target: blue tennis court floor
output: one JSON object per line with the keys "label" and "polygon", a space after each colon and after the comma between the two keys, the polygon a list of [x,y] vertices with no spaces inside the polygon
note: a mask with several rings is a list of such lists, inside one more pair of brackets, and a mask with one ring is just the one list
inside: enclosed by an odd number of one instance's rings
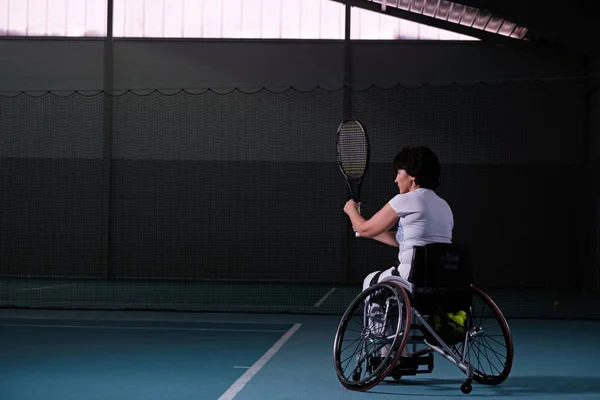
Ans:
{"label": "blue tennis court floor", "polygon": [[436,355],[434,373],[402,378],[400,382],[386,381],[365,393],[352,392],[342,388],[335,375],[332,359],[333,340],[339,317],[306,315],[212,314],[189,313],[3,310],[0,314],[0,387],[2,400],[94,400],[98,399],[159,400],[232,399],[247,400],[270,399],[392,399],[400,398],[437,399],[443,398],[600,399],[600,321],[530,320],[509,320],[515,346],[515,361],[510,377],[498,387],[488,387],[473,383],[473,393],[465,395],[459,390],[465,376],[454,366]]}

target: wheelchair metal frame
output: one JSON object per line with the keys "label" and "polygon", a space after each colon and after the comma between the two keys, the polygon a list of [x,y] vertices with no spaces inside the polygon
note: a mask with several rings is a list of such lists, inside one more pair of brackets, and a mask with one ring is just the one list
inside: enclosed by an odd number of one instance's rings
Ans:
{"label": "wheelchair metal frame", "polygon": [[[408,331],[403,333],[409,335],[409,342],[405,345],[413,344],[413,350],[417,343],[422,343],[427,347],[411,353],[408,357],[420,357],[430,353],[435,352],[460,369],[466,374],[467,378],[460,389],[465,393],[471,392],[471,384],[473,377],[473,368],[471,364],[465,360],[466,352],[465,350],[460,358],[457,356],[456,352],[452,350],[427,322],[425,317],[419,313],[415,307],[411,305],[412,321]],[[412,339],[415,337],[410,335],[415,325],[422,325],[436,340],[441,346],[432,345],[424,337],[422,342]],[[412,296],[414,285],[400,277],[395,276],[383,278],[381,282],[392,282],[404,288],[407,293]],[[463,349],[466,349],[470,339],[479,333],[467,330],[463,342]],[[470,326],[470,312],[469,319],[466,323],[466,326]],[[365,322],[369,320],[365,314]]]}
{"label": "wheelchair metal frame", "polygon": [[[426,339],[423,339],[423,344],[428,348],[424,350],[419,350],[411,354],[411,357],[414,357],[424,355],[432,351],[434,351],[458,367],[466,374],[468,379],[472,379],[473,375],[473,368],[465,359],[465,354],[462,354],[461,358],[457,357],[455,353],[434,330],[426,321],[424,317],[413,307],[411,309],[413,315],[428,331],[436,340],[440,343],[441,347],[428,343]],[[467,331],[463,342],[464,346],[463,348],[467,348],[469,340],[474,334],[468,331]]]}

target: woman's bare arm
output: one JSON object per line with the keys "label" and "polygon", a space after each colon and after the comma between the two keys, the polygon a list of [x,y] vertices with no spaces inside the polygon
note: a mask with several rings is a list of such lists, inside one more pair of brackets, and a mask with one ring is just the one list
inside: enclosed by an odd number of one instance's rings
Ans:
{"label": "woman's bare arm", "polygon": [[399,245],[397,241],[395,236],[396,232],[392,231],[387,231],[371,238],[382,243],[395,247],[399,247]]}
{"label": "woman's bare arm", "polygon": [[[353,200],[349,200],[344,208],[344,210],[349,217],[354,228],[362,237],[375,238],[382,234],[385,234],[398,221],[398,216],[388,202],[374,215],[368,220],[364,218],[359,214],[357,209],[358,205]],[[382,239],[387,240],[387,237],[382,237]]]}

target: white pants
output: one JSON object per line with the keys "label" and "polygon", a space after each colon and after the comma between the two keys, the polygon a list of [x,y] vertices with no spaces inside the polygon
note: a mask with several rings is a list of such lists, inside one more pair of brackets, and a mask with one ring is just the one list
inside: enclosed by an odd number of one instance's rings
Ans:
{"label": "white pants", "polygon": [[[394,266],[382,271],[377,280],[377,282],[373,282],[373,284],[380,282],[387,279],[393,279],[399,282],[408,292],[412,293],[412,284],[407,279],[410,272],[411,265],[407,264],[400,264],[398,267]],[[378,321],[382,320],[380,306],[374,303],[369,305],[368,316],[368,324],[375,330],[381,330],[381,333],[388,335],[392,333],[390,325],[385,326]],[[371,280],[381,271],[375,271],[367,275],[363,282],[363,291],[372,285]],[[381,356],[384,357],[389,353],[389,346],[385,345],[380,351]],[[408,356],[407,348],[403,349],[402,356]]]}
{"label": "white pants", "polygon": [[[410,273],[411,265],[409,264],[400,264],[398,267],[394,266],[387,269],[382,272],[378,279],[375,283],[380,282],[384,279],[392,276],[396,274],[395,269],[400,275],[401,280],[408,282],[407,280]],[[375,271],[367,275],[363,282],[363,290],[364,290],[371,286],[371,282],[376,274],[381,271]]]}

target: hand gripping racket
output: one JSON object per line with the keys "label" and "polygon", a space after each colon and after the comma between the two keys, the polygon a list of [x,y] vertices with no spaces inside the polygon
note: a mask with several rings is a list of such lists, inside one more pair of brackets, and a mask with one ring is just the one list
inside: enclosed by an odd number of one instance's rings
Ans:
{"label": "hand gripping racket", "polygon": [[[338,163],[340,169],[345,178],[349,188],[352,199],[356,202],[359,202],[362,183],[366,172],[369,160],[369,144],[367,135],[362,125],[357,120],[346,120],[339,126],[336,139]],[[355,236],[361,236],[356,231]]]}

